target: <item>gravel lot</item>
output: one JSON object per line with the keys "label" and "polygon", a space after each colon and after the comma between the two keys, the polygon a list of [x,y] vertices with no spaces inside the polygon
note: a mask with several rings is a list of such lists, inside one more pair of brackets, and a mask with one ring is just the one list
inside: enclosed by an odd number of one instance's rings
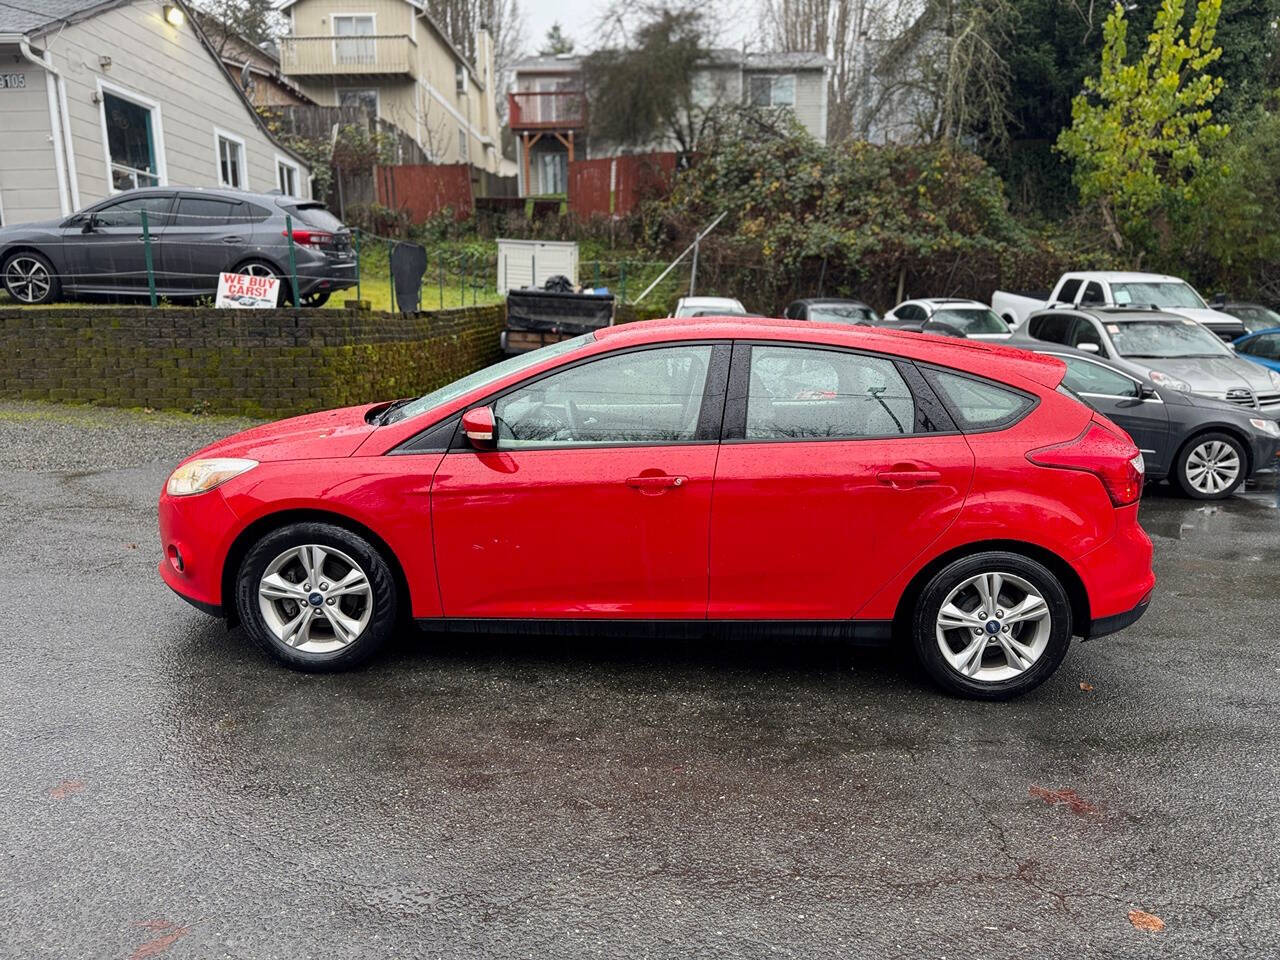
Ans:
{"label": "gravel lot", "polygon": [[[1034,694],[1007,706],[960,702],[937,693],[897,656],[819,644],[703,645],[408,636],[364,672],[310,677],[278,669],[244,639],[174,598],[158,579],[154,496],[181,455],[244,424],[223,419],[0,403],[0,576],[6,586],[7,641],[0,652],[1,955],[14,957],[235,958],[306,957],[1262,957],[1280,944],[1280,663],[1276,643],[1280,518],[1273,484],[1218,505],[1199,506],[1154,489],[1142,507],[1161,582],[1149,616],[1123,634],[1074,648],[1057,676]],[[1135,928],[1131,909],[1160,916],[1162,933]]]}

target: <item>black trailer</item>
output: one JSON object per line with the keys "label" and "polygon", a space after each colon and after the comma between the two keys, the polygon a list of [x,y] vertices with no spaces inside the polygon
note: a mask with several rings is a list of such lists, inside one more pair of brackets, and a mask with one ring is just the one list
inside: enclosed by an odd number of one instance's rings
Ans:
{"label": "black trailer", "polygon": [[613,324],[616,298],[611,294],[579,293],[531,288],[511,289],[507,295],[507,322],[501,337],[503,351],[508,354],[523,353]]}

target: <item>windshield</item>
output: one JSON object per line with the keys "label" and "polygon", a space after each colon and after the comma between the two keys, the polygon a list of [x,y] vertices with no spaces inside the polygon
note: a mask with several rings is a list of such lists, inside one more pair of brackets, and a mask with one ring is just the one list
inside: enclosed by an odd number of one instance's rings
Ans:
{"label": "windshield", "polygon": [[1153,306],[1159,308],[1182,308],[1205,309],[1204,302],[1192,287],[1181,281],[1153,281],[1151,282],[1115,283],[1111,284],[1114,304],[1122,306],[1131,305]]}
{"label": "windshield", "polygon": [[1006,334],[1010,332],[1009,326],[991,310],[975,308],[947,308],[936,311],[930,319],[954,327],[967,335],[980,334]]}
{"label": "windshield", "polygon": [[865,305],[843,304],[810,304],[809,309],[809,317],[811,321],[850,324],[878,322],[879,318],[873,309]]}
{"label": "windshield", "polygon": [[1107,329],[1119,355],[1127,357],[1168,358],[1232,356],[1231,351],[1211,332],[1193,320],[1150,320],[1107,324]]}
{"label": "windshield", "polygon": [[517,355],[473,373],[414,400],[403,406],[389,410],[383,423],[394,423],[424,413],[458,398],[471,391],[510,375],[532,367],[548,359],[568,353],[588,343],[594,337],[592,332],[571,339],[552,344],[530,352]]}

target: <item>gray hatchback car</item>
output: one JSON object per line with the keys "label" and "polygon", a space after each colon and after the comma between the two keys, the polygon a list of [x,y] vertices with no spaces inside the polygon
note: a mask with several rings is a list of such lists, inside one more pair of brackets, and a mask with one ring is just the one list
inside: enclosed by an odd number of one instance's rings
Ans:
{"label": "gray hatchback car", "polygon": [[104,200],[67,218],[0,228],[0,275],[7,293],[20,303],[35,305],[82,295],[145,295],[149,291],[141,212],[146,210],[156,293],[171,299],[214,295],[222,271],[282,277],[281,302],[292,302],[286,216],[291,218],[299,297],[302,306],[321,306],[333,292],[356,284],[356,264],[350,231],[320,203],[274,194],[259,194],[232,190],[170,187],[131,190]]}

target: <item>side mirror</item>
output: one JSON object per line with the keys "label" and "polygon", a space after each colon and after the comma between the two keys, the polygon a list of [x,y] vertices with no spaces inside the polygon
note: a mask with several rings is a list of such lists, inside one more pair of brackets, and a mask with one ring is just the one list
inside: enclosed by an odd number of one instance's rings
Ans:
{"label": "side mirror", "polygon": [[97,220],[96,215],[90,214],[85,219],[81,232],[86,234],[94,232],[97,226]]}
{"label": "side mirror", "polygon": [[1078,344],[1076,348],[1084,352],[1094,354],[1100,354],[1100,346],[1096,343],[1087,342]]}
{"label": "side mirror", "polygon": [[1152,386],[1148,384],[1140,384],[1138,390],[1139,399],[1144,400],[1158,399],[1159,395],[1156,389]]}
{"label": "side mirror", "polygon": [[462,427],[471,445],[478,450],[496,450],[496,424],[492,407],[476,407],[465,412],[462,417]]}

